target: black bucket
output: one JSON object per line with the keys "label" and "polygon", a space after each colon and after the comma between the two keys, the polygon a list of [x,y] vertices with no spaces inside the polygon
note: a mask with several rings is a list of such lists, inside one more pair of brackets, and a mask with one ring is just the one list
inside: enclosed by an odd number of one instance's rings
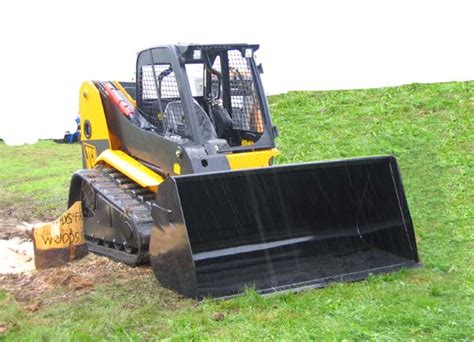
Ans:
{"label": "black bucket", "polygon": [[253,287],[261,293],[319,287],[335,281],[351,281],[366,278],[369,274],[384,273],[419,264],[414,231],[396,161],[393,157],[370,157],[364,158],[280,166],[258,169],[169,177],[159,188],[152,212],[154,220],[150,246],[150,259],[155,275],[161,284],[186,296],[200,298],[207,296],[220,297],[238,294],[246,287]]}

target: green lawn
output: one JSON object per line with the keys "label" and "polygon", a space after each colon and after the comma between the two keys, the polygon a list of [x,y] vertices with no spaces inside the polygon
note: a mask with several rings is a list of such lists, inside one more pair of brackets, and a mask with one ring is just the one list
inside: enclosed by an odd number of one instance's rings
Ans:
{"label": "green lawn", "polygon": [[[251,291],[232,300],[220,301],[207,300],[200,304],[182,299],[158,286],[154,279],[114,282],[96,287],[94,292],[82,295],[70,301],[46,305],[36,313],[27,313],[6,293],[0,292],[0,322],[8,323],[8,331],[3,337],[7,340],[98,340],[137,340],[168,337],[179,340],[199,339],[292,340],[312,339],[335,340],[400,340],[415,339],[438,340],[474,340],[474,156],[474,82],[423,85],[415,84],[400,87],[363,90],[317,92],[294,92],[269,98],[274,120],[281,131],[277,143],[282,153],[277,162],[287,163],[381,154],[394,154],[398,159],[417,236],[419,252],[423,267],[370,278],[366,281],[333,285],[323,289],[262,297]],[[49,142],[41,142],[33,146],[10,147],[0,144],[0,205],[26,206],[41,218],[58,214],[65,206],[69,178],[74,169],[81,166],[79,146],[59,145]]]}
{"label": "green lawn", "polygon": [[30,221],[35,220],[47,220],[54,219],[66,209],[68,193],[69,182],[74,171],[82,167],[80,144],[65,145],[55,143],[51,141],[40,141],[38,144],[9,147],[0,141],[0,210],[9,209],[20,220]]}

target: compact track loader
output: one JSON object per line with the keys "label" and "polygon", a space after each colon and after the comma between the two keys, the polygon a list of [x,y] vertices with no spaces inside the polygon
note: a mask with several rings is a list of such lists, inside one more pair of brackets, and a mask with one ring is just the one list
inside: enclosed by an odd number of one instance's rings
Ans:
{"label": "compact track loader", "polygon": [[272,166],[276,152],[274,140],[278,132],[271,121],[269,108],[260,79],[261,68],[252,58],[259,45],[236,44],[220,45],[192,45],[155,46],[137,54],[136,82],[96,81],[83,83],[80,92],[81,135],[84,168],[72,176],[69,202],[82,201],[85,234],[89,250],[132,265],[150,262],[156,277],[162,285],[186,296],[201,298],[206,296],[223,297],[236,294],[249,285],[261,293],[319,287],[331,282],[363,279],[370,274],[383,273],[419,264],[413,227],[395,157],[382,156],[279,166]]}

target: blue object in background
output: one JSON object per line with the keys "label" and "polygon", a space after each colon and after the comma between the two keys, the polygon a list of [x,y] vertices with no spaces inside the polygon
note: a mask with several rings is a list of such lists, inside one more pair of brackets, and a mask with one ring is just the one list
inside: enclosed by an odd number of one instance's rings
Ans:
{"label": "blue object in background", "polygon": [[80,119],[78,115],[75,120],[77,124],[77,128],[76,132],[72,133],[71,133],[68,131],[66,132],[62,141],[64,143],[71,143],[78,142],[80,139]]}

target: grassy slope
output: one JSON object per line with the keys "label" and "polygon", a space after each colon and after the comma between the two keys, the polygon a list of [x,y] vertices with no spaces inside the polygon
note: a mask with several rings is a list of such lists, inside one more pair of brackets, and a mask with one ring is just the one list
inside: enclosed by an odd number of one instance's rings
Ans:
{"label": "grassy slope", "polygon": [[[417,235],[423,268],[375,277],[363,282],[334,285],[324,289],[262,298],[251,291],[236,299],[225,301],[207,301],[197,306],[191,302],[177,299],[150,280],[117,286],[112,284],[98,288],[95,293],[83,296],[71,303],[59,303],[32,314],[24,313],[13,300],[4,294],[0,312],[0,321],[8,322],[10,329],[6,339],[41,338],[95,340],[97,336],[109,339],[139,339],[151,337],[245,339],[278,339],[299,340],[303,338],[323,339],[474,339],[473,303],[474,285],[473,187],[474,169],[474,82],[465,82],[364,90],[321,92],[295,92],[270,98],[274,121],[280,128],[279,148],[283,152],[278,162],[285,163],[391,153],[395,155],[399,162]],[[0,204],[22,196],[51,201],[51,206],[63,206],[69,174],[78,163],[70,160],[63,172],[58,160],[43,161],[44,168],[33,171],[24,159],[34,158],[52,147],[52,143],[42,142],[16,158],[17,167],[9,166],[7,173],[16,175],[14,184],[3,173]],[[68,159],[79,155],[76,147],[56,145],[59,156]],[[5,155],[16,149],[0,146],[2,174],[5,166]],[[8,193],[13,189],[27,191],[24,195]],[[53,213],[47,206],[39,212]],[[56,182],[49,177],[40,179],[51,172]]]}

